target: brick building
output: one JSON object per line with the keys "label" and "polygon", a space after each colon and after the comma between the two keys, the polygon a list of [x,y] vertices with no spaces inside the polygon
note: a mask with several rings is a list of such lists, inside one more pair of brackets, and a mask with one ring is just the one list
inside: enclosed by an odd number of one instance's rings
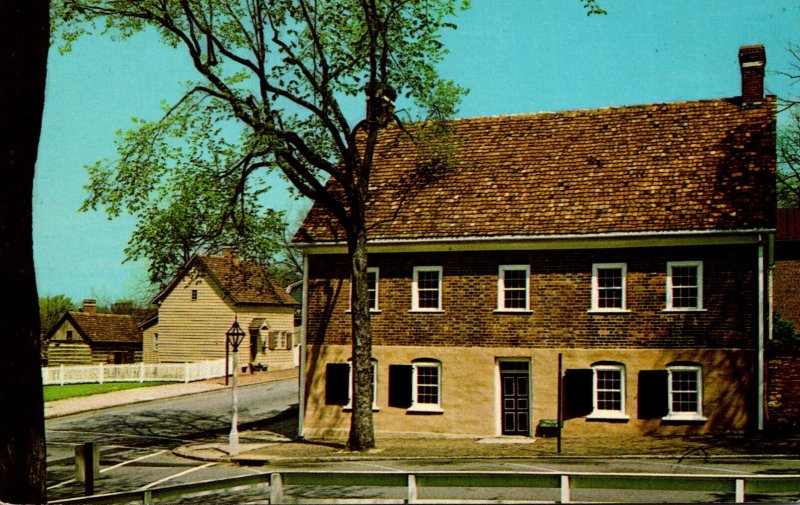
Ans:
{"label": "brick building", "polygon": [[[757,428],[763,422],[763,343],[767,333],[769,251],[775,225],[775,98],[763,95],[764,48],[759,45],[740,48],[743,97],[575,111],[451,120],[446,124],[452,151],[445,162],[431,158],[403,132],[391,126],[381,133],[372,175],[368,208],[371,324],[373,339],[375,428],[378,433],[451,434],[471,436],[534,435],[540,421],[558,418],[560,383],[565,433],[689,433]],[[302,364],[303,433],[310,436],[347,433],[349,421],[351,351],[348,260],[335,219],[315,204],[295,238],[305,253],[304,360]]]}

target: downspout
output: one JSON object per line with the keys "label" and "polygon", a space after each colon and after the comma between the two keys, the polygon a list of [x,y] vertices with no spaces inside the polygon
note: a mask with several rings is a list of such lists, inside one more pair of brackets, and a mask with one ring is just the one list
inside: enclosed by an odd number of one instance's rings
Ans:
{"label": "downspout", "polygon": [[301,312],[301,344],[300,349],[298,407],[298,424],[297,435],[300,440],[304,437],[304,422],[306,379],[306,342],[308,296],[308,255],[303,253],[303,268]]}
{"label": "downspout", "polygon": [[764,325],[765,307],[765,269],[764,245],[763,236],[759,234],[758,239],[758,315],[757,319],[758,323],[757,364],[757,427],[758,431],[763,431],[764,427],[764,344],[765,323]]}

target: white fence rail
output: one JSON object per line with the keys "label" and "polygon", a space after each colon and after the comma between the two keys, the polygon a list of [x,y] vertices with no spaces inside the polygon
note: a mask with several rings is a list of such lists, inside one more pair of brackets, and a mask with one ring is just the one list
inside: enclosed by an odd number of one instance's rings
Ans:
{"label": "white fence rail", "polygon": [[[800,475],[695,475],[573,472],[556,473],[510,472],[422,472],[408,473],[386,472],[331,472],[289,471],[291,472],[268,473],[192,483],[159,488],[56,500],[50,504],[73,504],[172,503],[184,496],[216,490],[257,486],[264,490],[263,502],[268,496],[270,504],[283,503],[450,503],[515,503],[504,499],[470,500],[451,498],[443,500],[426,495],[429,489],[452,489],[452,496],[457,496],[462,488],[548,488],[558,493],[554,503],[572,503],[571,490],[606,490],[687,491],[718,493],[727,502],[745,503],[748,496],[778,495],[783,497],[787,493],[796,496],[800,491]],[[356,489],[355,495],[363,496],[365,489],[376,487],[402,490],[403,498],[349,498],[348,490]],[[308,486],[326,488],[323,499],[317,493],[311,499],[289,493],[288,487],[303,488]],[[519,503],[531,503],[529,498]]]}
{"label": "white fence rail", "polygon": [[188,382],[225,376],[225,359],[220,360],[170,364],[150,364],[142,363],[119,365],[110,365],[104,364],[80,366],[66,366],[46,367],[42,368],[43,385],[57,385],[87,383],[127,382]]}

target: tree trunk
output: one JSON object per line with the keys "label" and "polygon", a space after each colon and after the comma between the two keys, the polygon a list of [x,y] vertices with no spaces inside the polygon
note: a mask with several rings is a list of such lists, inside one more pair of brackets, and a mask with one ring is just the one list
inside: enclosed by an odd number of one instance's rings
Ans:
{"label": "tree trunk", "polygon": [[363,219],[356,218],[354,228],[348,241],[348,247],[351,259],[353,294],[351,311],[353,340],[352,344],[353,390],[351,424],[348,447],[351,451],[362,451],[375,447],[372,409],[373,403],[373,394],[372,343],[370,331],[369,299],[367,269],[367,239],[366,226]]}
{"label": "tree trunk", "polygon": [[4,413],[0,428],[0,502],[17,503],[46,503],[46,461],[43,396],[40,366],[40,327],[33,257],[32,228],[32,187],[42,118],[49,32],[49,4],[47,0],[7,0],[0,3],[0,54],[6,69],[0,82],[0,228],[0,304],[3,312],[3,331],[0,335],[2,350],[0,361],[0,400]]}

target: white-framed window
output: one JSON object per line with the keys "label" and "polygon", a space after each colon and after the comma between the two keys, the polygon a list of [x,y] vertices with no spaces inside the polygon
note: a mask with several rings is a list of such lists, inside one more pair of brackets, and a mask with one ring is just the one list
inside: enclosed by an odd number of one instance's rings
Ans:
{"label": "white-framed window", "polygon": [[702,368],[698,365],[674,365],[667,367],[668,378],[667,382],[668,390],[668,413],[665,419],[672,420],[704,420],[702,406]]}
{"label": "white-framed window", "polygon": [[413,268],[412,289],[412,311],[442,311],[442,266],[419,266]]}
{"label": "white-framed window", "polygon": [[437,361],[420,361],[416,362],[412,362],[413,371],[412,378],[412,401],[409,410],[426,411],[441,411],[441,363]]}
{"label": "white-framed window", "polygon": [[598,263],[592,265],[592,276],[591,311],[606,312],[615,312],[627,311],[626,289],[627,277],[627,267],[626,263]]}
{"label": "white-framed window", "polygon": [[154,333],[153,342],[153,350],[154,352],[158,352],[159,348],[159,335],[158,333]]}
{"label": "white-framed window", "polygon": [[667,293],[666,310],[682,311],[687,310],[703,310],[703,265],[702,261],[677,261],[667,263]]}
{"label": "white-framed window", "polygon": [[[367,267],[367,275],[369,299],[369,310],[372,312],[379,312],[379,267]],[[352,279],[351,277],[350,290],[350,308],[352,309],[353,292],[354,292]]]}
{"label": "white-framed window", "polygon": [[192,301],[196,301],[198,298],[198,290],[194,289],[192,290],[191,291],[191,299]]}
{"label": "white-framed window", "polygon": [[67,330],[66,333],[65,340],[68,341],[72,341],[73,339],[73,331],[71,330]]}
{"label": "white-framed window", "polygon": [[625,366],[618,363],[601,363],[592,366],[593,374],[593,412],[587,417],[605,419],[629,419],[625,412],[626,379]]}
{"label": "white-framed window", "polygon": [[498,276],[498,298],[497,311],[529,311],[530,271],[529,265],[500,265]]}

